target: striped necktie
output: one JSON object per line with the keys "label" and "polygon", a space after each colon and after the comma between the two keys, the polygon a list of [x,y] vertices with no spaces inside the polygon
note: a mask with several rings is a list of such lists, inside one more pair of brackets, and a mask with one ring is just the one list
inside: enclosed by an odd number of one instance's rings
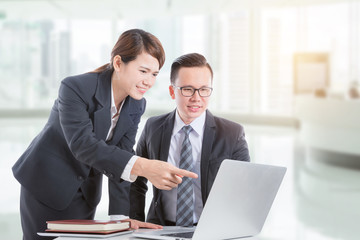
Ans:
{"label": "striped necktie", "polygon": [[[191,178],[184,177],[181,184],[179,184],[177,192],[177,203],[176,224],[178,226],[193,226],[193,183]],[[184,131],[185,135],[184,142],[183,140],[180,156],[180,161],[179,168],[187,170],[192,171],[193,165],[192,147],[189,138],[189,134],[192,130],[192,128],[189,124],[189,126],[185,126],[181,129]]]}

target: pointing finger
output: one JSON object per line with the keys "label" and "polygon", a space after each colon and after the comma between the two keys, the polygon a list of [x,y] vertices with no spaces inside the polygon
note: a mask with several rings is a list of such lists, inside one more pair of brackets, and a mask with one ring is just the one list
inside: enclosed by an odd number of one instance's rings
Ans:
{"label": "pointing finger", "polygon": [[178,175],[180,175],[184,177],[194,178],[198,178],[198,175],[195,173],[182,169],[175,169],[174,171],[178,178]]}

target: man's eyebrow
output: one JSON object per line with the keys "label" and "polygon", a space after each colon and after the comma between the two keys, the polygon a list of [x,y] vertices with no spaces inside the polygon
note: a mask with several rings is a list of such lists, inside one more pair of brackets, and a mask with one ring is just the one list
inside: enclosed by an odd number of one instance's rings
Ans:
{"label": "man's eyebrow", "polygon": [[[195,89],[195,87],[191,85],[186,85],[181,87],[190,87]],[[210,86],[204,85],[199,88],[208,87],[212,87]]]}

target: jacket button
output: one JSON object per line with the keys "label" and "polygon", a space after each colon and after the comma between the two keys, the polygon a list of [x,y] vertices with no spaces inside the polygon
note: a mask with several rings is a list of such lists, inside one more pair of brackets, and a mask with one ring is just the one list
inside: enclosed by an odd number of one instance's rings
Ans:
{"label": "jacket button", "polygon": [[155,206],[156,208],[158,204],[158,203],[156,200],[154,204]]}
{"label": "jacket button", "polygon": [[85,179],[81,176],[79,176],[76,178],[80,181],[84,180]]}

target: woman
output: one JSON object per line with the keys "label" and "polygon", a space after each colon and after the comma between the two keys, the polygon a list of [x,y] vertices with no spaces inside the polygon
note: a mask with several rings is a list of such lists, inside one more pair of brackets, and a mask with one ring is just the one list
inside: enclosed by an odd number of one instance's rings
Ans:
{"label": "woman", "polygon": [[[165,55],[160,41],[150,33],[137,29],[133,29],[123,33],[112,50],[110,62],[92,72],[80,75],[68,77],[61,82],[58,98],[55,102],[46,125],[13,167],[14,176],[21,183],[20,210],[24,239],[42,239],[35,233],[45,231],[47,220],[74,219],[94,219],[96,207],[101,197],[102,173],[109,178],[109,215],[128,215],[129,209],[129,183],[135,180],[137,175],[147,177],[159,189],[170,189],[175,187],[182,181],[180,176],[197,177],[196,174],[174,167],[162,161],[153,161],[135,156],[133,149],[136,134],[141,116],[145,110],[145,102],[143,95],[154,83],[157,75],[165,60]],[[130,220],[133,228],[144,227],[156,228],[160,226]]]}

